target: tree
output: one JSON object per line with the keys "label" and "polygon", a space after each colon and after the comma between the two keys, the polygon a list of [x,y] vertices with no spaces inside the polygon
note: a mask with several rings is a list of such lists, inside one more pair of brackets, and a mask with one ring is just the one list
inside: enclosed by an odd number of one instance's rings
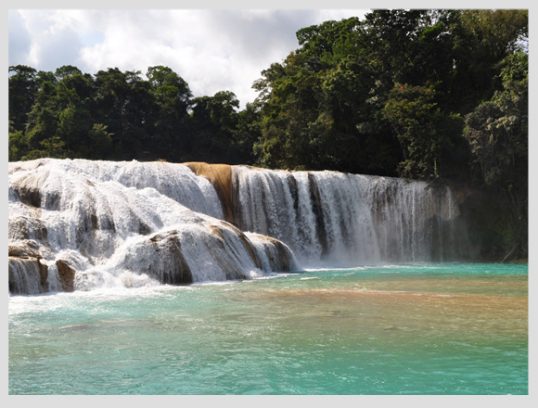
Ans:
{"label": "tree", "polygon": [[92,159],[101,159],[107,158],[110,154],[112,150],[112,134],[108,130],[106,125],[98,123],[94,123],[89,131],[88,136],[88,143],[87,150],[83,151],[84,157]]}
{"label": "tree", "polygon": [[507,199],[513,233],[509,240],[516,243],[513,251],[523,256],[526,252],[527,235],[526,228],[527,224],[528,144],[528,55],[522,51],[516,51],[505,58],[502,63],[502,69],[499,77],[502,83],[502,88],[494,93],[492,98],[481,103],[466,118],[465,134],[470,144],[474,159],[479,165],[483,179],[485,185],[503,194]]}
{"label": "tree", "polygon": [[22,157],[23,160],[30,160],[45,157],[65,158],[73,155],[73,153],[66,150],[64,141],[58,136],[57,135],[43,140],[39,143],[39,147],[35,149],[31,150]]}
{"label": "tree", "polygon": [[258,104],[254,103],[247,103],[245,108],[237,113],[237,123],[232,132],[233,133],[232,138],[234,147],[232,160],[234,163],[253,164],[255,163],[254,145],[260,137],[260,108]]}
{"label": "tree", "polygon": [[124,107],[123,138],[125,142],[122,148],[129,157],[134,157],[145,160],[155,160],[161,157],[159,135],[155,133],[155,120],[158,110],[158,106],[152,93],[150,83],[142,78],[140,71],[126,71],[126,79],[128,86],[127,96]]}
{"label": "tree", "polygon": [[191,100],[192,94],[186,81],[169,68],[162,66],[149,67],[146,74],[149,82],[149,90],[156,104],[156,109],[154,119],[154,135],[158,138],[157,153],[160,157],[170,160],[177,160],[186,155],[190,148],[189,110],[191,105]]}
{"label": "tree", "polygon": [[[434,179],[445,175],[451,169],[450,157],[451,149],[447,148],[456,137],[461,134],[462,120],[460,116],[456,114],[448,115],[441,111],[435,99],[435,91],[433,86],[413,86],[397,83],[384,107],[384,115],[394,128],[401,145],[404,156],[404,160],[399,165],[399,174],[403,177],[416,177],[424,179]],[[453,166],[465,166],[465,163],[458,160]]]}
{"label": "tree", "polygon": [[38,90],[35,100],[31,110],[28,114],[28,119],[26,127],[25,136],[27,144],[27,150],[32,150],[39,149],[41,141],[56,135],[58,124],[57,104],[56,79],[52,73],[48,72],[39,72],[37,76]]}
{"label": "tree", "polygon": [[27,150],[27,142],[24,133],[20,130],[16,130],[10,129],[9,134],[9,161],[16,161],[21,160],[24,154]]}
{"label": "tree", "polygon": [[92,147],[88,135],[92,126],[92,109],[94,86],[93,78],[89,74],[84,74],[77,68],[73,66],[62,66],[55,71],[56,83],[55,82],[57,104],[56,102],[56,108],[58,121],[57,136],[63,141],[65,148],[75,156],[82,157],[89,157],[85,153],[91,151]]}
{"label": "tree", "polygon": [[448,25],[452,40],[451,58],[453,67],[452,73],[447,81],[450,85],[447,103],[450,109],[465,115],[470,112],[483,100],[490,98],[495,90],[499,86],[498,79],[500,62],[517,47],[519,42],[528,36],[528,14],[526,10],[462,10],[453,13]]}
{"label": "tree", "polygon": [[13,130],[24,131],[28,119],[28,115],[35,100],[38,89],[37,72],[35,69],[24,65],[9,66],[9,115],[10,125]]}
{"label": "tree", "polygon": [[235,132],[238,120],[237,110],[239,106],[239,102],[233,92],[227,91],[220,91],[211,96],[198,97],[193,99],[192,116],[193,146],[193,151],[195,155],[203,160],[211,162],[220,162],[237,163]]}
{"label": "tree", "polygon": [[395,175],[400,156],[398,143],[380,112],[383,104],[378,92],[383,92],[376,61],[369,58],[366,26],[355,17],[338,22],[332,21],[300,30],[296,33],[301,47],[289,55],[282,64],[274,64],[268,69],[262,72],[263,78],[253,85],[261,93],[258,101],[261,105],[261,137],[255,148],[262,164],[270,166],[317,169],[325,168],[353,172]]}
{"label": "tree", "polygon": [[95,91],[93,97],[93,103],[95,107],[93,118],[93,123],[99,123],[106,124],[113,137],[112,142],[112,146],[113,152],[111,156],[116,159],[125,159],[129,158],[128,152],[132,143],[124,133],[124,129],[126,125],[125,108],[128,99],[129,87],[126,74],[117,68],[110,68],[105,71],[98,71],[95,75]]}

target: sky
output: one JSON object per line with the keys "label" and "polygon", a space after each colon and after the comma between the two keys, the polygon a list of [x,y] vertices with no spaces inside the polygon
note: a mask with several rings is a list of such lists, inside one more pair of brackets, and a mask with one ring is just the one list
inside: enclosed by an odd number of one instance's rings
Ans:
{"label": "sky", "polygon": [[98,70],[116,67],[125,70],[139,70],[144,74],[148,66],[161,65],[169,66],[188,82],[194,96],[211,95],[220,90],[231,90],[236,94],[242,106],[257,96],[251,85],[271,63],[282,61],[290,51],[298,47],[295,34],[298,29],[328,20],[337,20],[353,16],[363,17],[367,10],[118,10],[9,10],[9,65],[25,64],[40,70],[53,70],[63,65],[75,65],[85,72],[95,74]]}

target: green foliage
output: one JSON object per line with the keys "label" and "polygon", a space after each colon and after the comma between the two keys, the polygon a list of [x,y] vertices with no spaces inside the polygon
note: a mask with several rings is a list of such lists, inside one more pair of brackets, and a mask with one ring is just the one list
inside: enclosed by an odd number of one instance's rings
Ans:
{"label": "green foliage", "polygon": [[193,150],[203,152],[208,161],[215,162],[226,160],[231,163],[237,163],[237,157],[234,156],[236,149],[234,138],[238,120],[238,115],[236,111],[239,106],[239,102],[234,93],[227,91],[221,91],[212,96],[206,96],[193,99],[192,118],[192,123],[194,132],[197,136],[193,141]]}
{"label": "green foliage", "polygon": [[457,136],[461,134],[463,122],[459,115],[452,113],[448,115],[442,112],[439,106],[435,101],[435,89],[431,86],[413,86],[396,84],[390,94],[384,108],[384,114],[389,123],[393,126],[403,151],[404,159],[399,165],[398,174],[403,177],[416,177],[430,179],[450,176],[453,168],[457,166],[465,166],[465,161],[459,160],[452,160],[451,153],[457,140]]}
{"label": "green foliage", "polygon": [[[113,67],[89,76],[73,66],[63,66],[52,72],[38,72],[27,66],[10,67],[10,159],[34,156],[45,151],[82,157],[178,161],[203,160],[287,168],[323,169],[428,179],[443,178],[489,184],[503,182],[517,153],[509,154],[495,164],[496,152],[519,152],[527,146],[508,135],[526,133],[521,104],[527,84],[521,80],[521,61],[528,34],[527,11],[521,10],[374,10],[363,19],[353,18],[327,22],[300,29],[297,34],[299,46],[281,62],[270,65],[253,85],[259,94],[255,102],[240,110],[234,93],[221,91],[212,96],[193,97],[187,82],[171,69],[164,66],[148,67],[145,79],[139,71],[122,71]],[[463,132],[463,117],[469,130]],[[484,131],[487,126],[494,127],[496,131]],[[485,133],[492,142],[485,143]]]}
{"label": "green foliage", "polygon": [[23,132],[19,130],[9,131],[9,161],[16,161],[21,160],[23,154],[26,150],[28,144]]}
{"label": "green foliage", "polygon": [[73,66],[62,66],[51,73],[21,65],[9,67],[9,160],[22,160],[45,156],[124,160],[202,161],[252,164],[289,169],[329,169],[358,173],[460,181],[501,194],[514,209],[509,222],[516,227],[505,228],[506,221],[500,221],[494,233],[505,238],[494,239],[499,248],[516,236],[522,253],[526,243],[528,96],[528,18],[526,10],[373,10],[362,19],[350,18],[302,28],[297,33],[298,47],[279,63],[272,63],[252,86],[258,91],[257,99],[240,111],[237,97],[230,91],[220,91],[211,96],[193,96],[186,81],[169,67],[161,66],[148,67],[145,79],[139,71],[123,71],[113,67],[90,76]]}
{"label": "green foliage", "polygon": [[37,78],[37,71],[30,67],[22,65],[18,65],[9,67],[9,118],[12,129],[16,130],[23,131],[28,119],[27,115],[31,109],[35,99],[38,87]]}
{"label": "green foliage", "polygon": [[495,88],[501,60],[512,52],[527,32],[527,12],[519,10],[488,11],[484,10],[375,10],[360,21],[356,18],[327,22],[299,30],[297,36],[300,46],[280,64],[272,64],[254,85],[260,93],[258,101],[261,107],[261,138],[255,145],[255,151],[262,165],[297,168],[334,168],[346,171],[392,175],[429,179],[438,177],[465,180],[471,176],[480,183],[480,177],[472,172],[469,144],[463,136],[463,116],[470,112],[482,99],[489,98]]}
{"label": "green foliage", "polygon": [[474,160],[480,167],[484,182],[488,187],[503,194],[510,205],[508,206],[512,215],[511,230],[516,237],[515,241],[520,247],[519,251],[523,254],[526,247],[527,237],[526,227],[527,223],[528,143],[528,55],[522,51],[516,51],[505,58],[502,62],[502,68],[499,76],[502,83],[502,88],[494,93],[491,99],[485,101],[478,105],[474,111],[467,115],[464,133],[470,144]]}
{"label": "green foliage", "polygon": [[153,118],[154,122],[154,127],[153,132],[159,139],[158,144],[159,148],[156,153],[159,157],[171,160],[184,156],[190,141],[188,139],[189,128],[188,121],[188,111],[190,107],[192,94],[186,82],[168,67],[160,66],[156,66],[148,68],[147,75],[150,87],[149,90],[155,104],[154,114]]}
{"label": "green foliage", "polygon": [[53,157],[64,158],[70,156],[70,152],[65,148],[65,144],[63,140],[58,136],[53,136],[52,138],[46,139],[41,142],[38,150],[33,150],[28,153],[23,159],[28,160],[40,157]]}
{"label": "green foliage", "polygon": [[375,138],[379,140],[380,152],[391,151],[383,148],[395,141],[376,132],[360,132],[367,129],[372,120],[368,115],[372,110],[368,104],[369,92],[374,85],[373,77],[359,75],[364,63],[356,58],[356,31],[359,26],[359,19],[351,18],[338,23],[333,21],[301,30],[297,34],[302,47],[288,56],[283,64],[273,64],[269,69],[262,72],[263,78],[255,83],[255,88],[261,92],[258,102],[261,106],[261,139],[254,147],[262,165],[293,168],[330,169],[358,172],[367,172],[380,164],[375,155],[367,157],[367,142]]}
{"label": "green foliage", "polygon": [[520,165],[527,163],[528,141],[528,69],[527,54],[521,51],[508,56],[503,62],[503,66],[500,76],[502,83],[502,89],[496,92],[491,99],[483,102],[472,112],[466,118],[465,134],[468,139],[475,159],[480,165],[484,180],[487,185],[507,185],[509,189],[518,182],[522,169]]}
{"label": "green foliage", "polygon": [[253,147],[260,138],[260,110],[259,105],[252,103],[247,103],[245,108],[237,113],[237,118],[236,125],[232,132],[233,154],[234,156],[231,162],[240,163],[255,163],[254,149]]}
{"label": "green foliage", "polygon": [[404,177],[410,177],[417,175],[422,178],[438,178],[438,160],[441,142],[440,135],[437,131],[437,123],[441,116],[440,110],[434,100],[435,90],[431,87],[408,86],[397,84],[391,92],[384,109],[385,116],[395,129],[399,141],[403,149],[404,159],[399,166],[399,174]]}
{"label": "green foliage", "polygon": [[112,151],[112,133],[108,132],[107,126],[103,124],[99,123],[94,123],[88,134],[88,143],[87,150],[84,155],[86,157],[92,159],[102,159],[106,158],[110,156]]}

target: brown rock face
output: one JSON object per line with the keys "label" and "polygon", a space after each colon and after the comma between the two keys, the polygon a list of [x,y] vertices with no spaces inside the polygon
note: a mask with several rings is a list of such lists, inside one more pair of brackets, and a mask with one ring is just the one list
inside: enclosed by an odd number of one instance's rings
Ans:
{"label": "brown rock face", "polygon": [[49,291],[48,280],[48,269],[47,265],[41,263],[39,259],[39,257],[37,260],[38,264],[40,280],[40,285],[41,289],[44,293]]}
{"label": "brown rock face", "polygon": [[10,293],[17,294],[35,294],[49,291],[48,282],[48,269],[47,265],[41,262],[40,246],[35,240],[22,240],[9,243],[8,248],[9,261],[8,265],[9,273],[9,287]]}
{"label": "brown rock face", "polygon": [[269,236],[263,236],[263,238],[270,246],[273,250],[270,249],[266,251],[273,269],[279,271],[284,272],[288,272],[296,270],[297,266],[295,265],[293,260],[293,256],[289,249],[279,240]]}
{"label": "brown rock face", "polygon": [[163,283],[178,285],[189,284],[193,282],[192,274],[189,266],[182,252],[181,243],[179,238],[176,232],[167,232],[162,234],[157,234],[150,238],[150,242],[153,250],[161,255],[160,262],[149,265],[149,269],[145,270],[139,269],[141,271],[160,280]]}
{"label": "brown rock face", "polygon": [[65,261],[61,260],[57,260],[56,263],[57,268],[60,281],[62,287],[65,292],[74,292],[74,279],[76,271]]}
{"label": "brown rock face", "polygon": [[263,269],[263,266],[252,245],[243,232],[240,232],[239,237],[240,238],[243,245],[246,250],[254,263],[258,268]]}
{"label": "brown rock face", "polygon": [[42,190],[43,185],[46,181],[48,174],[41,176],[29,175],[22,178],[13,183],[11,187],[19,198],[21,202],[36,209],[45,208],[51,210],[58,210],[60,205],[61,197],[60,193],[49,191],[44,193]]}
{"label": "brown rock face", "polygon": [[29,241],[19,241],[12,243],[8,244],[8,255],[11,257],[27,258],[31,257],[36,258],[40,256],[39,251],[39,245],[34,241],[27,240]]}
{"label": "brown rock face", "polygon": [[48,238],[48,232],[46,227],[41,219],[23,217],[22,215],[9,220],[8,229],[8,236],[10,241],[25,240],[32,238],[41,241],[46,241]]}
{"label": "brown rock face", "polygon": [[9,292],[12,294],[36,294],[46,292],[48,291],[48,284],[47,280],[48,276],[48,267],[40,262],[40,257],[17,257],[11,256],[8,258],[9,286]]}
{"label": "brown rock face", "polygon": [[38,208],[41,206],[41,195],[39,190],[39,186],[36,185],[29,182],[25,183],[21,183],[17,185],[13,186],[13,188],[19,197],[21,202],[28,205]]}
{"label": "brown rock face", "polygon": [[221,202],[223,209],[225,220],[229,222],[233,222],[232,181],[232,169],[230,165],[224,164],[210,164],[203,162],[188,162],[183,164],[190,168],[195,174],[207,178],[213,185]]}

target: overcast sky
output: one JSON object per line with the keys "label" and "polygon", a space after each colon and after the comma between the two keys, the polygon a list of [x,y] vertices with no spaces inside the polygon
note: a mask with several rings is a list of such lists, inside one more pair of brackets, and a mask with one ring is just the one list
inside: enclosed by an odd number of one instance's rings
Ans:
{"label": "overcast sky", "polygon": [[332,19],[337,20],[351,16],[364,16],[365,10],[258,10],[254,11],[234,10],[156,10],[152,11],[74,10],[10,10],[9,15],[9,65],[24,64],[43,70],[53,70],[60,66],[69,64],[77,66],[84,72],[93,73],[111,67],[117,67],[123,70],[139,70],[144,73],[150,65],[165,65],[171,67],[188,82],[194,95],[211,95],[220,90],[230,90],[236,93],[242,105],[253,100],[256,95],[251,87],[253,82],[260,77],[260,72],[274,62],[281,61],[289,52],[297,47],[295,32],[300,28]]}

